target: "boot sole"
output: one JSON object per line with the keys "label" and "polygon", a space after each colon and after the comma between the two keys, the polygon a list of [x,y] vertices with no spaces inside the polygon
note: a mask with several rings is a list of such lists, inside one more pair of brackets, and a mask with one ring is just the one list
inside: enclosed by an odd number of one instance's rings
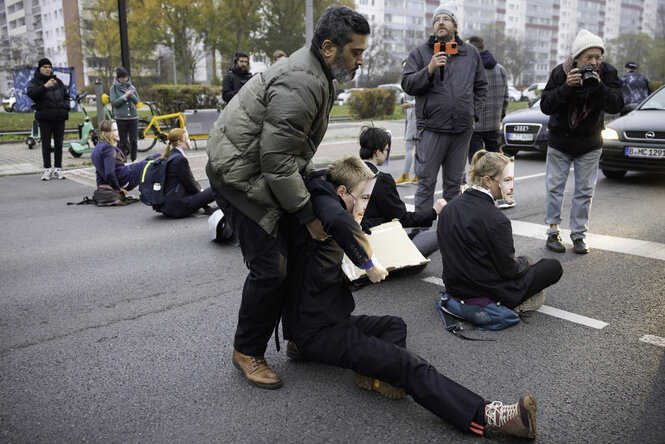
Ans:
{"label": "boot sole", "polygon": [[523,404],[528,413],[529,419],[529,431],[528,438],[535,439],[537,434],[536,427],[537,400],[534,396],[529,395],[524,397]]}
{"label": "boot sole", "polygon": [[266,384],[258,382],[252,380],[247,376],[242,368],[236,360],[232,359],[234,365],[241,373],[250,384],[255,386],[261,388],[272,390],[277,389],[282,387],[282,383],[280,380],[276,383],[270,384]]}
{"label": "boot sole", "polygon": [[355,384],[361,388],[370,391],[375,391],[383,396],[387,398],[396,400],[406,398],[406,392],[402,389],[393,386],[370,377],[357,374],[355,376]]}

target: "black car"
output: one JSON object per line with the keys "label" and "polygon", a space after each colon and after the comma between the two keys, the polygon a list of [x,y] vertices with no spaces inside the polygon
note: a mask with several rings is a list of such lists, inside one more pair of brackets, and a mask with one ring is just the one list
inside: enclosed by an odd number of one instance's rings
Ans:
{"label": "black car", "polygon": [[665,173],[665,86],[662,86],[641,103],[631,112],[606,124],[606,128],[602,133],[604,143],[599,166],[605,176],[609,178],[621,178],[629,171],[638,171],[650,173]]}
{"label": "black car", "polygon": [[505,116],[502,122],[501,134],[501,138],[500,142],[504,153],[510,156],[516,155],[518,151],[546,152],[548,144],[548,128],[549,116],[542,113],[540,106],[540,99],[538,99],[527,108],[514,111]]}

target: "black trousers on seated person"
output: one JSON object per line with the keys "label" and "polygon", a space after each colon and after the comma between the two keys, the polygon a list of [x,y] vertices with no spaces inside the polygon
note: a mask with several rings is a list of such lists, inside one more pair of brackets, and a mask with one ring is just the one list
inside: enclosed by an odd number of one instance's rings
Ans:
{"label": "black trousers on seated person", "polygon": [[558,282],[563,274],[563,269],[560,262],[558,260],[545,258],[540,260],[531,267],[533,270],[533,277],[524,297],[523,297],[522,302],[548,287]]}
{"label": "black trousers on seated person", "polygon": [[176,218],[181,218],[189,216],[198,210],[211,203],[215,200],[211,188],[207,188],[196,194],[177,199],[172,202],[167,201],[159,211],[169,216]]}
{"label": "black trousers on seated person", "polygon": [[418,403],[436,415],[468,433],[472,420],[484,426],[484,408],[486,403],[483,398],[440,373],[429,363],[414,353],[406,349],[407,326],[401,318],[390,316],[364,316],[350,316],[332,325],[319,329],[314,332],[294,331],[296,344],[305,357],[312,361],[350,369],[361,375],[368,376],[404,389]]}

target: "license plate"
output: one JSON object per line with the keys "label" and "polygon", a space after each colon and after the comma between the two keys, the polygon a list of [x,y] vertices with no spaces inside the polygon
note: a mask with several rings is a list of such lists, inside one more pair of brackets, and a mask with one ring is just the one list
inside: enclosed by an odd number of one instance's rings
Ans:
{"label": "license plate", "polygon": [[625,147],[625,154],[627,157],[648,158],[665,158],[665,148],[652,148],[630,147]]}
{"label": "license plate", "polygon": [[510,141],[533,141],[534,139],[534,134],[528,133],[522,133],[524,134],[516,133],[508,133],[506,138]]}

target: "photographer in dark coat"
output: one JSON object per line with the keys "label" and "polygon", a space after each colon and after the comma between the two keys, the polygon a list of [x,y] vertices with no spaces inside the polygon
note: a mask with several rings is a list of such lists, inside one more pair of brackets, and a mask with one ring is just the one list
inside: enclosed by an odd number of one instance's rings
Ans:
{"label": "photographer in dark coat", "polygon": [[624,105],[621,82],[615,68],[601,59],[605,51],[602,39],[583,29],[577,35],[572,46],[572,55],[565,61],[553,69],[547,84],[542,93],[540,105],[543,113],[549,115],[549,135],[546,165],[546,221],[548,225],[546,247],[552,251],[564,253],[565,248],[561,241],[559,226],[562,220],[561,213],[565,187],[571,165],[574,166],[575,186],[570,215],[570,235],[576,254],[585,254],[589,252],[585,239],[588,228],[589,215],[596,182],[603,141],[601,132],[604,128],[604,116],[606,112],[612,114],[619,113]]}
{"label": "photographer in dark coat", "polygon": [[206,208],[214,199],[211,188],[201,190],[200,184],[195,180],[183,149],[190,149],[190,142],[187,130],[176,128],[169,131],[167,148],[161,158],[168,159],[164,189],[165,200],[163,204],[154,206],[155,210],[171,217],[180,218],[188,216],[202,208]]}
{"label": "photographer in dark coat", "polygon": [[[39,124],[42,146],[43,163],[45,170],[40,180],[59,179],[64,179],[65,177],[61,170],[62,164],[62,153],[65,125],[70,110],[69,93],[67,86],[53,74],[52,65],[49,59],[43,58],[39,60],[37,70],[27,86],[27,95],[34,101],[35,117]],[[53,146],[55,169],[51,171],[51,138],[53,138]]]}
{"label": "photographer in dark coat", "polygon": [[242,87],[253,75],[248,71],[249,61],[249,55],[243,52],[236,52],[233,59],[234,64],[233,65],[223,79],[222,97],[225,102],[229,103]]}

